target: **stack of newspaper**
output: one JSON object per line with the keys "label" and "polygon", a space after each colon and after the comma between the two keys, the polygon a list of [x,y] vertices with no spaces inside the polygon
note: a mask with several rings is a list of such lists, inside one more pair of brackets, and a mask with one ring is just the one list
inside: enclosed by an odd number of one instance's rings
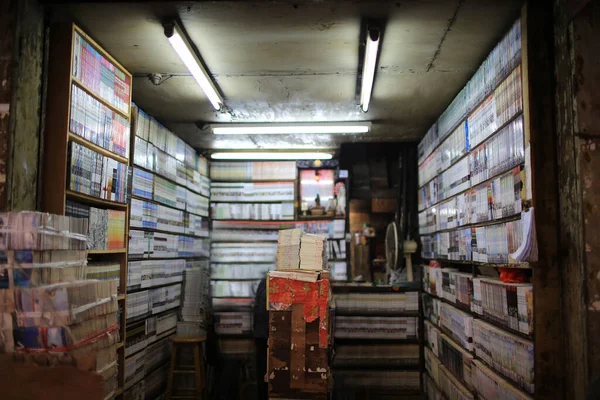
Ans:
{"label": "stack of newspaper", "polygon": [[280,231],[278,240],[277,255],[277,270],[301,269],[306,270],[319,271],[326,269],[327,261],[325,248],[327,237],[323,236],[308,234],[299,229],[292,229]]}

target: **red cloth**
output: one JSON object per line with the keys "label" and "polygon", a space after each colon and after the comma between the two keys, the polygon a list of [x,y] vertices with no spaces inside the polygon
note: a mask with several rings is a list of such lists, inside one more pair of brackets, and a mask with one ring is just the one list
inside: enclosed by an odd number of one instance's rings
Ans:
{"label": "red cloth", "polygon": [[328,346],[328,319],[329,279],[323,279],[313,283],[302,281],[276,277],[269,277],[269,286],[268,299],[270,306],[278,310],[289,310],[292,304],[302,304],[305,322],[312,322],[319,318],[319,346],[325,348]]}

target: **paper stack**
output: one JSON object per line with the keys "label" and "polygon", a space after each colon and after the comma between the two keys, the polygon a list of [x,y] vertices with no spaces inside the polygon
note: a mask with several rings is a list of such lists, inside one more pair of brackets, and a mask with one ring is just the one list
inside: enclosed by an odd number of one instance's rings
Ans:
{"label": "paper stack", "polygon": [[300,269],[318,271],[326,269],[327,259],[325,250],[327,237],[309,234],[303,234],[301,238],[300,255]]}
{"label": "paper stack", "polygon": [[279,232],[277,252],[277,261],[276,270],[299,269],[300,265],[300,252],[301,238],[304,233],[299,229],[292,229],[288,230],[283,230]]}
{"label": "paper stack", "polygon": [[325,270],[327,265],[326,248],[326,243],[327,237],[305,233],[299,229],[292,229],[280,231],[279,235],[277,251],[277,270],[301,269],[305,270],[318,271]]}

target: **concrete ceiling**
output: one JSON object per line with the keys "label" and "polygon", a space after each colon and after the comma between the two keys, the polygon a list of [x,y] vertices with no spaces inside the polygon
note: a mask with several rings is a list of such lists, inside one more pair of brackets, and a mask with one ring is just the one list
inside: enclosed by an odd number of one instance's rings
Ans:
{"label": "concrete ceiling", "polygon": [[[336,148],[343,142],[381,141],[410,141],[420,139],[470,77],[489,52],[518,16],[522,1],[510,0],[315,1],[281,1],[238,1],[89,4],[54,5],[51,14],[54,21],[74,20],[134,75],[133,98],[138,105],[198,149],[303,147],[308,148]],[[354,121],[373,120],[373,131],[366,135],[309,135],[215,136],[200,128],[207,123],[234,122]],[[174,16],[179,17],[199,51],[225,98],[225,111],[215,111],[168,43],[163,33],[162,22]],[[377,18],[386,22],[370,110],[367,114],[360,111],[356,96],[361,36],[361,20]],[[168,78],[156,87],[147,77],[151,73],[167,74]]]}

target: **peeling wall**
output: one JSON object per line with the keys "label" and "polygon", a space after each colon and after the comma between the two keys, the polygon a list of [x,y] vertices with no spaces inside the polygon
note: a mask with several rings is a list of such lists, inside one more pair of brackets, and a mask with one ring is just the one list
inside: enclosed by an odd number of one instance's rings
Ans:
{"label": "peeling wall", "polygon": [[9,131],[9,117],[11,94],[11,80],[13,55],[14,23],[16,12],[15,0],[8,0],[0,4],[0,210],[5,209],[6,205],[5,187],[6,181],[6,171],[7,151]]}
{"label": "peeling wall", "polygon": [[600,264],[600,210],[598,205],[600,201],[600,101],[598,95],[600,88],[600,54],[597,49],[600,36],[600,3],[591,1],[587,3],[582,0],[577,7],[573,8],[574,1],[556,0],[555,5],[556,93],[555,97],[556,107],[557,147],[560,219],[559,261],[561,265],[561,278],[565,357],[565,367],[566,393],[573,398],[584,398],[591,381],[600,375]]}
{"label": "peeling wall", "polygon": [[43,7],[35,0],[19,0],[16,4],[15,38],[13,52],[13,63],[11,97],[9,123],[8,158],[6,180],[6,208],[12,210],[32,210],[37,208],[39,165],[41,107],[42,103],[42,84],[44,48],[44,16]]}

